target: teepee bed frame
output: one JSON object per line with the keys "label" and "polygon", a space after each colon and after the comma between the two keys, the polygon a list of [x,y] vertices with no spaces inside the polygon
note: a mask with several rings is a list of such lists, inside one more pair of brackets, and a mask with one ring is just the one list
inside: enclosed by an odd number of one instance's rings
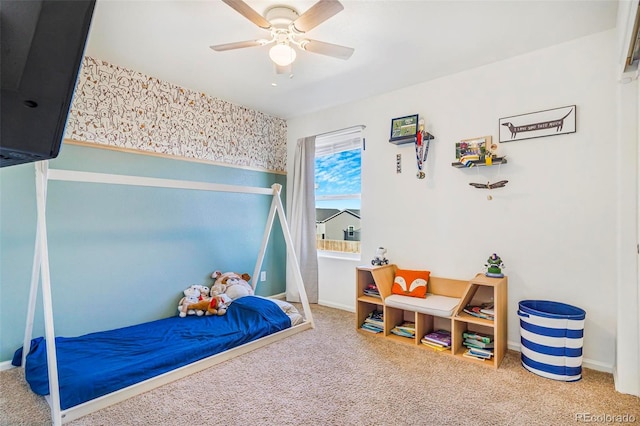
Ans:
{"label": "teepee bed frame", "polygon": [[[36,171],[37,221],[35,248],[23,348],[30,348],[32,337],[38,289],[41,283],[42,294],[48,375],[49,393],[46,398],[51,408],[51,417],[53,425],[59,425],[171,382],[310,328],[315,328],[292,239],[280,197],[281,185],[275,184],[268,188],[228,185],[204,182],[165,179],[53,169],[49,169],[48,160],[35,163]],[[49,180],[125,185],[222,192],[243,193],[272,196],[272,201],[267,220],[260,250],[253,274],[252,287],[255,289],[276,214],[278,214],[287,249],[287,253],[292,269],[303,310],[304,322],[170,371],[63,410],[60,404],[60,394],[51,291],[46,221],[46,208],[47,188]],[[22,368],[25,368],[28,350],[22,350]]]}

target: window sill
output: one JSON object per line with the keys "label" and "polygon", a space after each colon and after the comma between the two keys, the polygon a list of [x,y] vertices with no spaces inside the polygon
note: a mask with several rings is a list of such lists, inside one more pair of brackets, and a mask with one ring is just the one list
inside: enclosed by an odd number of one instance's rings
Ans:
{"label": "window sill", "polygon": [[319,258],[324,258],[342,260],[357,261],[361,261],[361,253],[354,253],[338,252],[332,251],[318,250],[317,252]]}

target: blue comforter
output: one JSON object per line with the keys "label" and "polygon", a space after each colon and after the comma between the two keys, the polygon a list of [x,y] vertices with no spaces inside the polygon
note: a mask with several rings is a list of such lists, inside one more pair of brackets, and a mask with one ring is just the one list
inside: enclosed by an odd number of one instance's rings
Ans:
{"label": "blue comforter", "polygon": [[[287,328],[291,326],[288,316],[274,303],[266,299],[252,296],[247,296],[234,301],[224,316],[204,316],[172,317],[123,328],[89,334],[72,338],[56,337],[61,408],[65,409],[134,384]],[[26,362],[25,377],[34,392],[41,395],[49,394],[48,374],[45,338],[39,337],[32,340]],[[17,366],[21,365],[22,347],[15,352],[12,363]]]}

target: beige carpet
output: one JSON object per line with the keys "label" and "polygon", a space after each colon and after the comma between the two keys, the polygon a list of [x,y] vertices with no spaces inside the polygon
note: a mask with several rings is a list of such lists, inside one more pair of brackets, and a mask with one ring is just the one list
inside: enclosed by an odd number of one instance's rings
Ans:
{"label": "beige carpet", "polygon": [[[510,351],[497,371],[440,354],[355,332],[354,313],[313,305],[313,311],[317,329],[303,332],[191,376],[76,420],[71,425],[349,425],[576,425],[583,419],[602,424],[626,419],[640,425],[640,398],[615,392],[611,375],[583,368],[583,379],[572,384],[546,379],[528,372],[520,364],[518,353]],[[31,393],[22,380],[20,368],[0,372],[0,425],[50,425],[48,406],[43,399]]]}

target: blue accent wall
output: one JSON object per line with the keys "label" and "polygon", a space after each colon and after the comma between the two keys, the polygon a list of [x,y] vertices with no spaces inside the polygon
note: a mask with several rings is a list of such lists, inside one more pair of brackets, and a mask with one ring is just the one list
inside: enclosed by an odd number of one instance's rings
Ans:
{"label": "blue accent wall", "polygon": [[[177,305],[185,288],[193,284],[212,285],[210,274],[215,270],[253,273],[264,231],[271,200],[270,196],[173,189],[52,181],[48,183],[47,222],[55,331],[57,336],[71,336],[130,325],[177,314]],[[22,345],[32,268],[36,225],[35,171],[33,163],[0,169],[0,361],[9,360],[16,349]],[[59,158],[49,162],[52,168],[212,182],[235,185],[269,187],[275,183],[283,184],[282,197],[286,194],[286,175],[64,144]],[[258,284],[257,294],[266,296],[285,292],[286,248],[278,219],[276,218],[262,269],[267,272],[267,281]],[[44,334],[41,291],[37,301],[34,337]]]}

